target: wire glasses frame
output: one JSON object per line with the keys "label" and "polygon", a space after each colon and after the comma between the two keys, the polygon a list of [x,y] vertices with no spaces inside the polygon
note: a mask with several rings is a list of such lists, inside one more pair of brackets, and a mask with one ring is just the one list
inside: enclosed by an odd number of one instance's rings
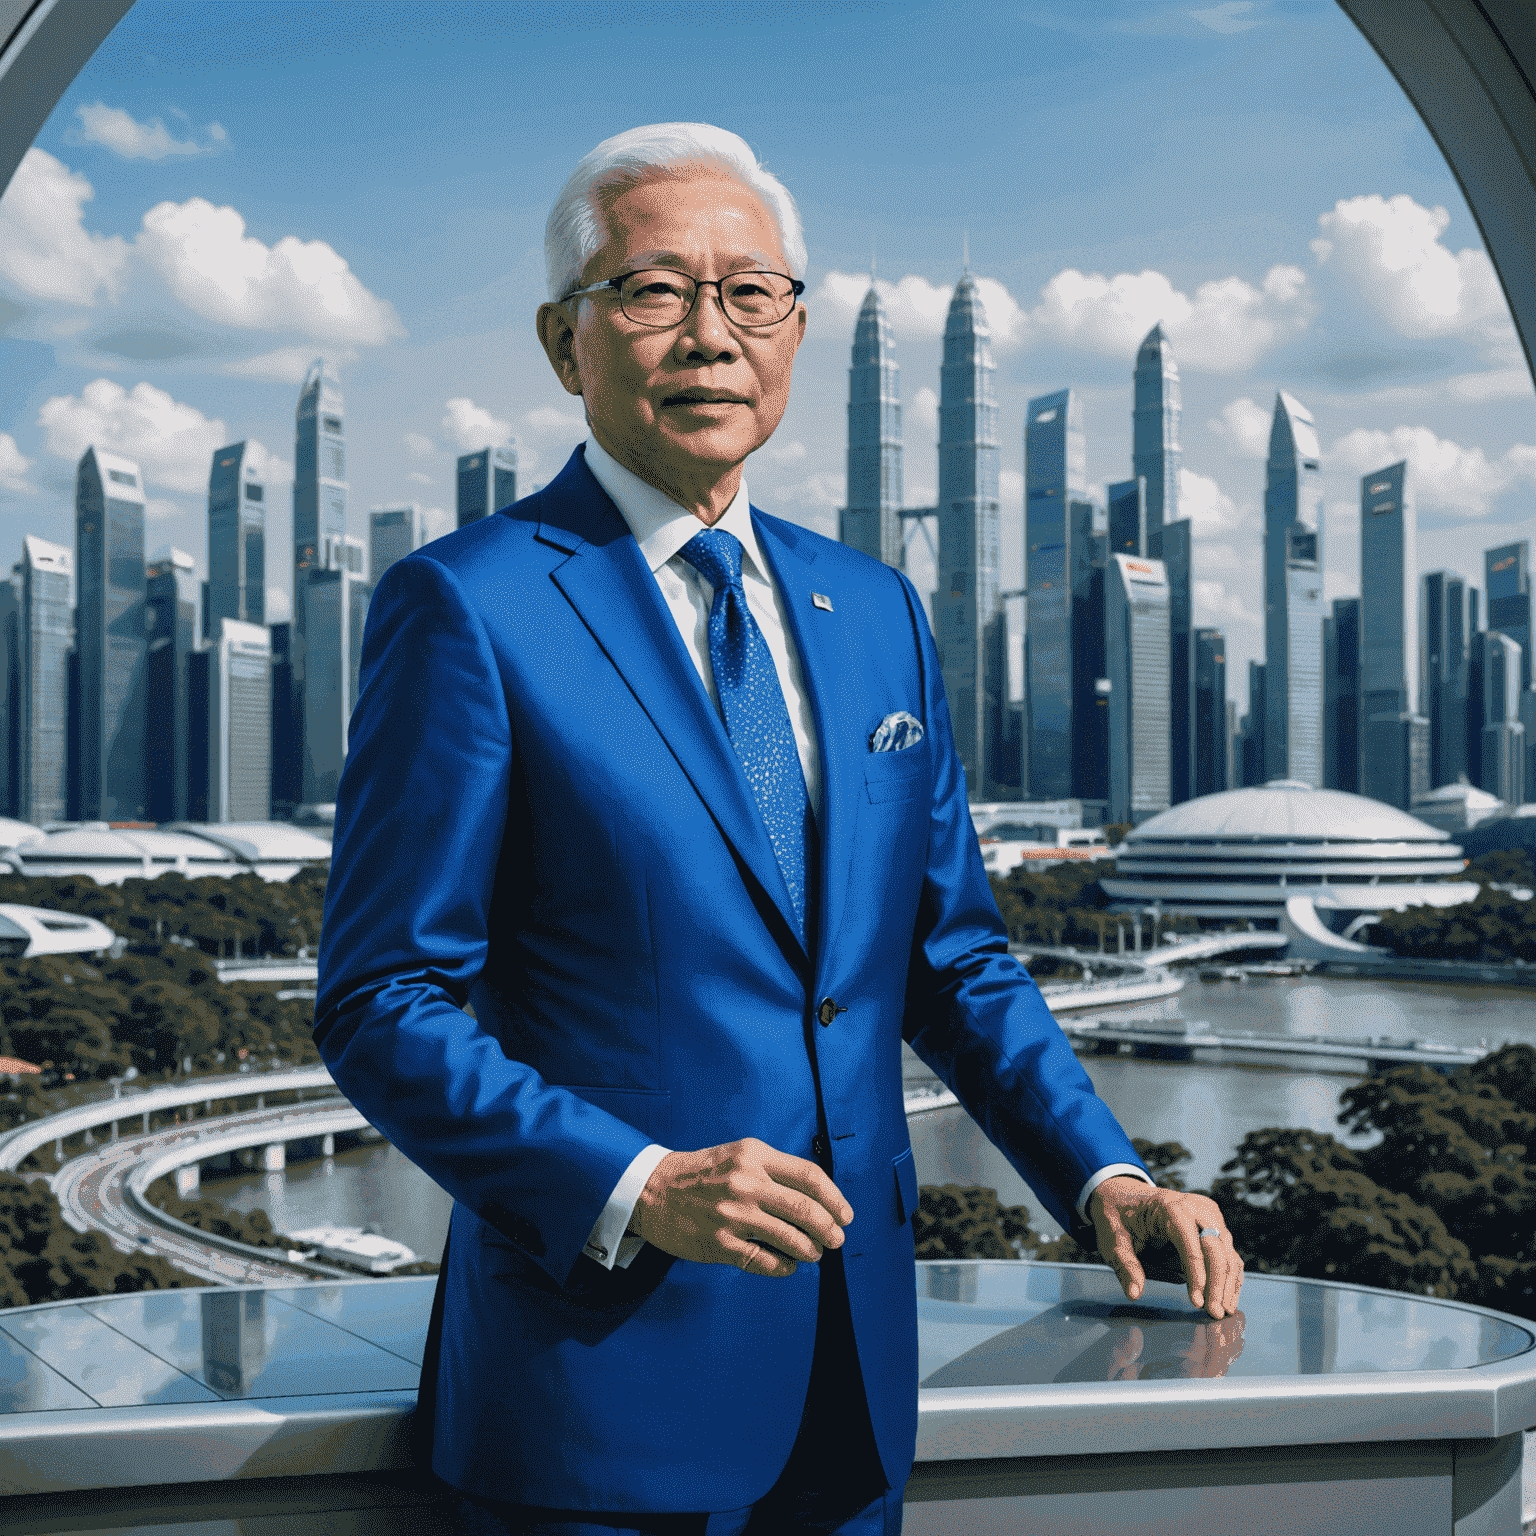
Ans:
{"label": "wire glasses frame", "polygon": [[725,318],[744,329],[764,329],[782,323],[792,312],[806,284],[772,271],[735,272],[720,280],[701,280],[671,269],[639,269],[566,294],[561,303],[610,290],[617,296],[622,313],[634,323],[650,328],[667,329],[680,324],[692,314],[701,289],[714,285]]}

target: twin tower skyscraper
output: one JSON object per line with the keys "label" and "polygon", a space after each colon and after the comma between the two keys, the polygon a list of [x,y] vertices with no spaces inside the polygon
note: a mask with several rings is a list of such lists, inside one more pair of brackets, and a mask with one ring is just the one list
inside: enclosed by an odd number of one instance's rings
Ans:
{"label": "twin tower skyscraper", "polygon": [[[857,318],[851,358],[847,451],[847,500],[840,531],[841,540],[894,567],[905,564],[905,524],[920,520],[937,529],[936,580],[931,616],[958,750],[974,800],[1086,798],[1125,815],[1194,794],[1194,654],[1191,629],[1189,523],[1179,521],[1179,377],[1160,325],[1140,346],[1135,376],[1131,481],[1108,487],[1108,509],[1089,501],[1081,401],[1072,389],[1030,401],[1026,420],[1025,589],[1001,590],[998,411],[990,329],[975,278],[967,269],[955,287],[946,318],[940,385],[937,506],[903,507],[901,404],[893,333],[885,305],[872,281]],[[1027,599],[1022,705],[1010,704],[1007,598]],[[1108,665],[1111,639],[1130,653],[1130,671]],[[1118,679],[1123,718],[1117,733],[1107,692]],[[1124,587],[1118,609],[1105,578]],[[1111,635],[1118,610],[1125,634]]]}

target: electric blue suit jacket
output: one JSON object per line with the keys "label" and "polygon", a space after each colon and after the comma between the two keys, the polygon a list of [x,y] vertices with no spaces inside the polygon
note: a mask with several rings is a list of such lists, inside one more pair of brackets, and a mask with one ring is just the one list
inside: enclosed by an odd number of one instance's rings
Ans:
{"label": "electric blue suit jacket", "polygon": [[[807,954],[761,819],[729,742],[632,534],[577,452],[546,489],[394,563],[379,581],[366,622],[359,694],[338,801],[320,958],[316,1037],[337,1083],[376,1128],[453,1195],[432,1460],[449,1484],[485,1497],[564,1508],[673,1511],[738,1509],[764,1494],[786,1461],[806,1395],[815,1326],[817,1266],[774,1280],[643,1250],[628,1270],[604,1271],[581,1251],[619,1176],[648,1142],[694,1150],[750,1136],[809,1159],[820,1127],[830,1138],[832,1176],[856,1212],[843,1250],[852,1319],[876,1440],[893,1487],[905,1481],[915,1445],[917,1363],[912,1213],[918,1197],[902,1100],[900,1043],[903,1037],[953,1090],[1065,1228],[1084,1179],[1109,1162],[1140,1163],[1008,946],[974,836],[930,630],[907,579],[859,553],[753,509],[757,536],[779,586],[814,714],[823,777],[817,926]],[[872,754],[869,736],[889,712],[913,713],[927,733],[917,747]],[[828,996],[844,1011],[823,1027],[815,1009]]]}

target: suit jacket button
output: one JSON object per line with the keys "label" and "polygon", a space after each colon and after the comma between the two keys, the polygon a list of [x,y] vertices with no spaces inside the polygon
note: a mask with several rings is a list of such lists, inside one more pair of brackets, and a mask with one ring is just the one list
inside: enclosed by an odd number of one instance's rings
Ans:
{"label": "suit jacket button", "polygon": [[812,1147],[813,1153],[817,1160],[824,1162],[828,1154],[826,1139],[819,1133],[813,1138]]}
{"label": "suit jacket button", "polygon": [[821,1025],[825,1027],[832,1024],[837,1014],[847,1011],[845,1007],[840,1007],[831,996],[822,998],[817,1011],[817,1016]]}

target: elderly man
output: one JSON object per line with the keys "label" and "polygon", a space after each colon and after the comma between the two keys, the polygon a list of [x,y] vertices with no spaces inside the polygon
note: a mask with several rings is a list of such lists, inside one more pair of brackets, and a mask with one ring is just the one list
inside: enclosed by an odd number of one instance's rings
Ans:
{"label": "elderly man", "polygon": [[895,1532],[914,1449],[917,1381],[912,1215],[918,1195],[900,1088],[903,1038],[951,1087],[1061,1223],[1097,1243],[1134,1299],[1145,1283],[1135,1244],[1171,1236],[1183,1257],[1191,1301],[1219,1319],[1236,1306],[1242,1267],[1212,1201],[1156,1188],[1008,948],[973,835],[933,643],[919,597],[901,574],[750,506],[741,466],[780,423],[802,334],[805,252],[794,202],[735,135],[699,124],[638,128],[601,144],[577,167],[550,216],[540,338],[563,387],[584,400],[589,436],[547,488],[396,563],[380,581],[367,622],[359,699],[337,810],[315,1032],[347,1096],[456,1199],[422,1386],[434,1470],[460,1493],[465,1528],[525,1532]]}

